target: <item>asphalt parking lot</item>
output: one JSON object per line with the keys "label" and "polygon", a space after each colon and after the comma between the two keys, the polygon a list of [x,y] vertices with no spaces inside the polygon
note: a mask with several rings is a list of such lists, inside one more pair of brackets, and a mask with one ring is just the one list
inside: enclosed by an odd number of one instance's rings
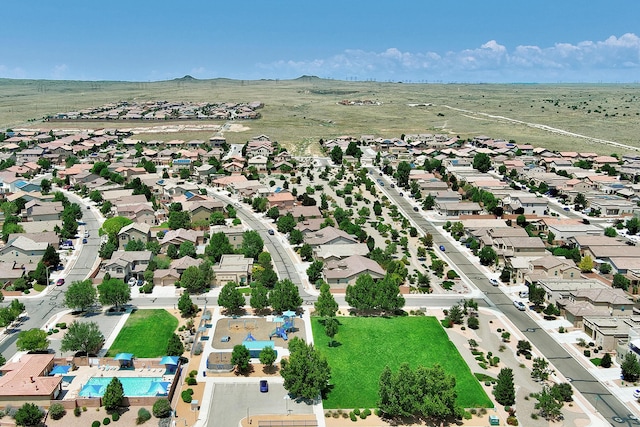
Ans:
{"label": "asphalt parking lot", "polygon": [[297,403],[293,400],[285,399],[287,395],[282,383],[269,382],[269,390],[266,394],[259,391],[259,379],[251,383],[216,383],[212,398],[208,416],[208,427],[237,427],[241,419],[255,414],[287,414],[287,409],[293,414],[313,414],[313,407],[304,403]]}

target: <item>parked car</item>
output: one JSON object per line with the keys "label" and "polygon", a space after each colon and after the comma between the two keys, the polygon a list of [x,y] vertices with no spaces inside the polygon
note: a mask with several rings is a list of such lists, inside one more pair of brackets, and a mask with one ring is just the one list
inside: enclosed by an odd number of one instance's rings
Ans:
{"label": "parked car", "polygon": [[490,278],[489,281],[492,286],[499,286],[499,282],[495,279],[494,278]]}
{"label": "parked car", "polygon": [[416,212],[420,211],[419,210],[419,208],[415,206],[414,205],[413,210]]}
{"label": "parked car", "polygon": [[137,278],[133,277],[131,277],[128,282],[128,285],[131,287],[135,286],[137,283]]}
{"label": "parked car", "polygon": [[392,182],[392,184],[390,184],[390,188],[395,188],[395,186]]}
{"label": "parked car", "polygon": [[526,309],[526,307],[524,303],[520,301],[514,301],[514,305],[517,309],[521,311],[525,311]]}
{"label": "parked car", "polygon": [[440,245],[439,248],[440,250],[444,252],[445,251],[445,247],[444,245]]}
{"label": "parked car", "polygon": [[633,395],[634,398],[636,399],[640,398],[640,389],[635,389]]}
{"label": "parked car", "polygon": [[261,393],[265,393],[268,392],[269,388],[268,385],[268,381],[266,380],[260,380],[260,391]]}
{"label": "parked car", "polygon": [[88,239],[87,238],[83,238],[82,242],[83,244],[87,244],[88,243]]}
{"label": "parked car", "polygon": [[57,280],[56,283],[57,286],[61,286],[65,284],[65,279],[61,278]]}
{"label": "parked car", "polygon": [[273,229],[269,229],[268,232],[269,235],[274,235],[275,233]]}

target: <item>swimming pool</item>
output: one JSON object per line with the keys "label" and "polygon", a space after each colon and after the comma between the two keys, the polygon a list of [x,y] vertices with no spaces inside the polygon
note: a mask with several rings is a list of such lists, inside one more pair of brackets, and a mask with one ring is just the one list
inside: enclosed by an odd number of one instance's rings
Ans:
{"label": "swimming pool", "polygon": [[[123,386],[125,396],[137,397],[144,396],[158,396],[167,395],[170,384],[170,382],[165,381],[160,377],[123,377],[119,379]],[[111,381],[112,377],[91,377],[88,381],[82,388],[79,394],[82,397],[103,397],[107,386]]]}

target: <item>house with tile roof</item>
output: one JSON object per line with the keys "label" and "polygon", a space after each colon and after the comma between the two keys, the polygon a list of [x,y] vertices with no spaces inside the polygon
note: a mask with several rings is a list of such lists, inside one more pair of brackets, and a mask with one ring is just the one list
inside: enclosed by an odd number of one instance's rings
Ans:
{"label": "house with tile roof", "polygon": [[0,400],[3,406],[11,405],[15,407],[21,406],[25,403],[33,403],[44,406],[49,406],[51,401],[59,396],[62,391],[62,376],[49,376],[54,364],[54,354],[24,354],[15,362],[9,362],[0,367]]}
{"label": "house with tile roof", "polygon": [[363,274],[368,274],[374,279],[382,279],[386,273],[378,263],[361,255],[353,255],[346,258],[330,261],[325,264],[323,271],[323,276],[326,282],[333,288],[346,288],[346,286],[354,284],[359,276]]}

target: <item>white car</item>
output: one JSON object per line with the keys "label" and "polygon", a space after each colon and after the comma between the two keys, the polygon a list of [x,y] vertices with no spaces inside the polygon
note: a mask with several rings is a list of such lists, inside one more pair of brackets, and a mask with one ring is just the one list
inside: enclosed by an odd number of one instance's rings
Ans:
{"label": "white car", "polygon": [[633,393],[633,397],[637,399],[640,398],[640,389],[635,389]]}
{"label": "white car", "polygon": [[489,281],[492,286],[499,286],[499,282],[495,279],[494,278],[490,278]]}
{"label": "white car", "polygon": [[131,277],[128,282],[128,285],[131,287],[135,286],[137,283],[137,279],[135,277]]}
{"label": "white car", "polygon": [[521,311],[525,311],[526,309],[526,307],[524,303],[520,301],[514,301],[514,305],[517,309]]}

